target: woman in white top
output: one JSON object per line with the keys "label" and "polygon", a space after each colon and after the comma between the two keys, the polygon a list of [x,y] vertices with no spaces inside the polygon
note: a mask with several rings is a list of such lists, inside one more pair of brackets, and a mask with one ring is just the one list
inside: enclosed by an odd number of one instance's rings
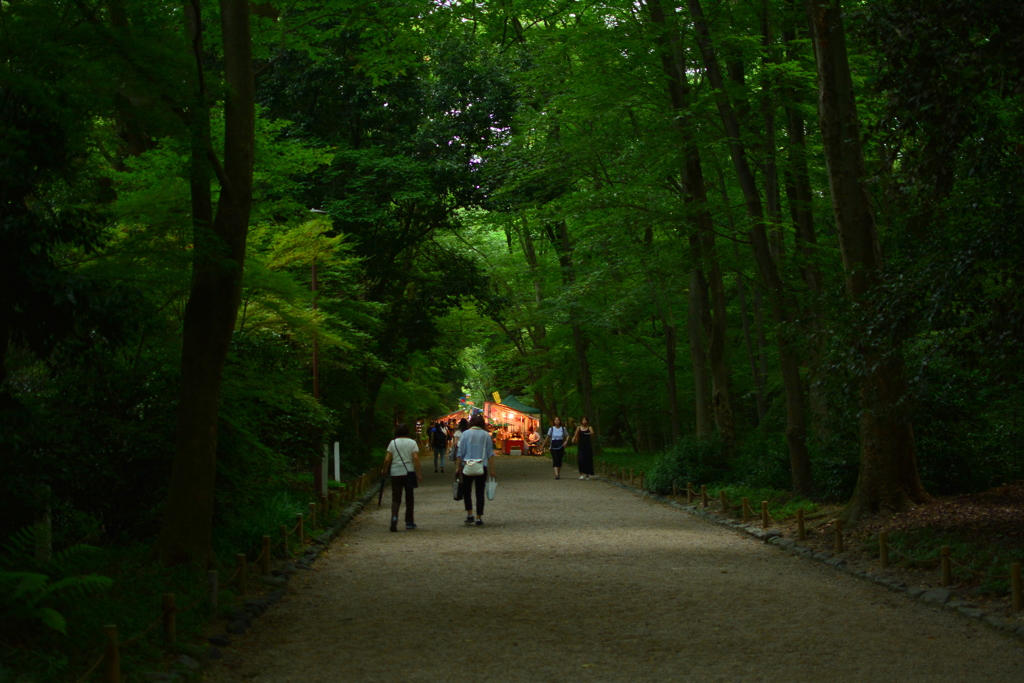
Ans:
{"label": "woman in white top", "polygon": [[556,416],[553,420],[553,425],[549,430],[545,439],[545,446],[550,443],[554,474],[554,479],[560,479],[560,471],[564,454],[564,449],[569,436],[567,429],[563,426],[560,418]]}
{"label": "woman in white top", "polygon": [[419,446],[416,441],[410,438],[408,426],[404,423],[396,426],[393,439],[388,446],[382,472],[383,477],[390,474],[392,485],[392,511],[390,525],[390,531],[396,532],[403,491],[407,492],[406,502],[405,525],[407,530],[417,529],[417,525],[414,522],[414,490],[422,479],[419,455]]}

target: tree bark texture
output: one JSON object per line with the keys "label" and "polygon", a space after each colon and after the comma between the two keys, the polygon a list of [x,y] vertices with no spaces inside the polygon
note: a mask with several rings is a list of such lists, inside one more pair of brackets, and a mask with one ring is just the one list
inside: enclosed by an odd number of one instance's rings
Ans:
{"label": "tree bark texture", "polygon": [[[578,311],[570,311],[570,323],[572,331],[574,348],[578,369],[577,384],[584,413],[595,430],[599,432],[599,419],[594,409],[592,383],[588,354],[590,344],[579,318]],[[557,236],[549,226],[549,234],[555,247],[558,251],[563,280],[566,285],[572,287],[575,283],[575,264],[572,256],[573,248],[568,231],[567,223],[563,220],[558,222],[558,231]]]}
{"label": "tree bark texture", "polygon": [[[802,99],[794,87],[787,86],[782,89],[787,135],[786,193],[791,219],[795,227],[795,249],[802,278],[810,296],[805,308],[806,331],[813,339],[808,351],[808,398],[813,432],[819,439],[826,433],[828,418],[828,402],[822,386],[823,382],[821,363],[824,356],[823,311],[820,302],[823,286],[822,275],[815,261],[817,244],[813,212],[813,196],[809,170],[804,116],[795,105]],[[799,34],[795,26],[789,25],[782,32],[788,60],[797,60],[797,38]],[[795,19],[791,0],[789,21]],[[802,12],[799,16],[806,18]]]}
{"label": "tree bark texture", "polygon": [[708,437],[712,432],[712,418],[710,396],[710,380],[701,324],[705,299],[706,282],[700,270],[694,269],[690,274],[690,283],[688,295],[688,313],[687,326],[691,363],[694,381],[695,434],[699,437]]}
{"label": "tree bark texture", "polygon": [[[754,385],[755,401],[759,426],[767,415],[767,404],[765,392],[767,369],[767,361],[762,321],[759,312],[755,317],[757,328],[757,355],[754,351],[754,338],[751,327],[747,300],[743,280],[744,274],[738,270],[735,273],[735,280],[741,317],[741,324],[744,336],[745,345]],[[717,173],[728,225],[732,234],[736,235],[736,228],[732,213],[731,203],[724,174],[720,166],[715,165]],[[735,259],[739,262],[739,245],[735,239],[732,243]]]}
{"label": "tree bark texture", "polygon": [[779,349],[781,370],[787,405],[787,435],[794,491],[805,496],[813,492],[813,482],[806,442],[806,428],[799,358],[795,347],[786,335],[789,318],[787,292],[772,255],[760,193],[741,138],[740,124],[726,91],[724,81],[713,46],[709,29],[699,0],[688,0],[688,5],[697,34],[698,43],[709,81],[715,92],[716,103],[729,143],[731,157],[743,195],[746,208],[752,222],[750,234],[756,262],[767,288],[774,319],[780,329],[776,336]]}
{"label": "tree bark texture", "polygon": [[[222,373],[240,303],[242,275],[251,205],[255,123],[254,85],[248,3],[244,0],[222,0],[220,4],[226,86],[224,164],[220,173],[221,191],[212,225],[207,220],[209,201],[203,194],[202,172],[192,179],[199,196],[193,198],[195,229],[193,271],[189,301],[185,308],[179,401],[174,459],[165,515],[156,548],[159,559],[166,563],[206,564],[210,560],[215,485],[219,406]],[[208,110],[202,105],[200,116],[208,116]],[[196,13],[196,31],[200,25]]]}
{"label": "tree bark texture", "polygon": [[[679,32],[668,26],[662,4],[659,0],[647,4],[651,21],[658,33],[657,42],[661,50],[663,72],[666,77],[666,88],[683,159],[680,182],[684,203],[692,210],[696,236],[690,240],[697,268],[691,275],[688,330],[694,371],[696,426],[697,436],[705,436],[711,432],[710,417],[714,418],[715,428],[722,439],[727,457],[731,457],[735,440],[735,425],[728,385],[729,373],[725,354],[727,321],[724,283],[716,249],[713,217],[708,206],[707,191],[700,154],[692,129],[684,121],[690,107],[690,88],[686,74],[686,65]],[[709,353],[705,355],[700,333],[700,321],[710,319],[708,327]],[[708,409],[708,367],[710,371],[710,415]],[[705,301],[710,289],[710,307]]]}
{"label": "tree bark texture", "polygon": [[[818,68],[819,116],[834,213],[837,226],[848,294],[854,302],[864,302],[871,289],[882,281],[883,262],[871,200],[864,180],[865,172],[856,105],[846,48],[841,6],[838,0],[808,0],[807,5]],[[870,330],[864,329],[858,337],[867,372],[861,381],[861,461],[857,487],[842,516],[848,523],[880,509],[902,510],[930,499],[918,476],[914,435],[907,408],[905,369],[899,349],[886,348],[883,340],[872,341]]]}

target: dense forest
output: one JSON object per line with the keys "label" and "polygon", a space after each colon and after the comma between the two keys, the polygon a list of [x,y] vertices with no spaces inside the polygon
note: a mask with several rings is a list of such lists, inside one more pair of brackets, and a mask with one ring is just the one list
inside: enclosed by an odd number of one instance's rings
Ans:
{"label": "dense forest", "polygon": [[24,0],[0,3],[0,264],[0,532],[12,535],[50,508],[56,548],[82,543],[147,546],[162,563],[205,564],[269,498],[309,480],[328,443],[340,441],[344,472],[358,475],[372,463],[395,421],[429,419],[455,408],[460,395],[514,394],[551,416],[589,416],[605,448],[661,454],[694,481],[738,481],[846,503],[846,521],[1024,477],[1024,425],[1017,425],[1024,357],[1024,196],[1024,4],[991,0],[648,0],[633,2],[563,0],[268,1]]}

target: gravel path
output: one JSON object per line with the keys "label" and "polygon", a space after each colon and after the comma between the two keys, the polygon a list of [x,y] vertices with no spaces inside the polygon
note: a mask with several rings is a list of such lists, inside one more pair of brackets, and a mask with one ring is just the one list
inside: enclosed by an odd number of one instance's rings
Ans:
{"label": "gravel path", "polygon": [[340,681],[435,682],[464,681],[745,681],[1019,681],[1024,679],[1024,648],[1018,642],[974,623],[788,554],[600,481],[580,481],[571,476],[553,481],[548,459],[502,457],[498,465],[499,486],[495,500],[488,503],[484,528],[463,527],[462,502],[451,501],[449,475],[428,473],[417,495],[417,531],[389,533],[387,508],[367,507],[311,571],[293,577],[289,594],[231,646],[209,672],[213,681],[324,683]]}

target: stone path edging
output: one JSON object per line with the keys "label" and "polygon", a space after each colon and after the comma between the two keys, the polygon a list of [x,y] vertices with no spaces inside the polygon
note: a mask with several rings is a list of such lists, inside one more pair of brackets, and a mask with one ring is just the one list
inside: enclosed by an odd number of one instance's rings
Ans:
{"label": "stone path edging", "polygon": [[229,647],[232,643],[230,635],[243,635],[252,626],[252,620],[261,616],[284,595],[290,577],[300,570],[312,570],[312,565],[342,531],[372,500],[379,493],[376,485],[345,508],[326,531],[312,540],[313,544],[300,559],[279,561],[268,577],[261,577],[261,581],[274,589],[264,596],[245,600],[242,607],[234,611],[225,627],[226,635],[215,635],[208,638],[209,647],[200,653],[188,647],[180,648],[192,654],[182,654],[174,660],[171,671],[154,671],[145,673],[144,678],[155,683],[173,683],[189,679],[198,679],[211,660],[221,659],[223,655],[220,648]]}
{"label": "stone path edging", "polygon": [[1024,640],[1024,626],[1020,626],[979,608],[975,604],[954,599],[952,591],[945,589],[929,589],[918,587],[908,587],[906,583],[881,574],[864,571],[854,571],[849,568],[845,559],[834,557],[829,553],[798,545],[796,541],[783,537],[781,530],[775,528],[763,529],[759,526],[728,518],[694,504],[683,504],[666,496],[630,486],[624,483],[597,475],[596,480],[603,481],[645,498],[652,499],[679,509],[705,521],[738,531],[776,547],[795,556],[820,562],[839,572],[877,584],[895,593],[905,594],[908,598],[953,612],[964,618],[975,620],[1005,634]]}

